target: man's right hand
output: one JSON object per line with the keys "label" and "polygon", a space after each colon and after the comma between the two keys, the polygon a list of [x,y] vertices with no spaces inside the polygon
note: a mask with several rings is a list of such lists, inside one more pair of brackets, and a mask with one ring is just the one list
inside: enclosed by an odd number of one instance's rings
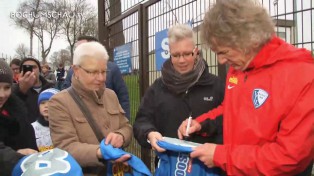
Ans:
{"label": "man's right hand", "polygon": [[[178,129],[178,137],[179,139],[183,139],[183,136],[187,136],[186,133],[187,126],[188,122],[188,119],[184,120],[186,121],[183,121]],[[201,130],[201,127],[200,122],[199,124],[196,120],[192,120],[190,126],[188,135],[192,134],[193,133],[197,132]]]}
{"label": "man's right hand", "polygon": [[157,143],[158,140],[162,140],[162,136],[159,132],[153,131],[154,132],[150,132],[148,135],[148,140],[149,140],[153,150],[155,150],[159,152],[163,152],[166,151],[166,150],[158,146]]}
{"label": "man's right hand", "polygon": [[19,88],[22,93],[26,94],[26,93],[30,88],[34,86],[36,79],[35,73],[30,71],[23,74],[23,73],[22,71],[20,75],[19,76]]}

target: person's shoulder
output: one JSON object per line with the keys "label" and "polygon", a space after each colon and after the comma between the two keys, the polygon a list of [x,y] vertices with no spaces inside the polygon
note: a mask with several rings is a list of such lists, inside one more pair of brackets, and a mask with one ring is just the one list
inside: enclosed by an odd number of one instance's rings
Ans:
{"label": "person's shoulder", "polygon": [[111,96],[109,97],[116,96],[117,96],[115,92],[111,89],[107,88],[105,88],[104,93],[105,96]]}
{"label": "person's shoulder", "polygon": [[162,86],[164,84],[161,77],[158,78],[152,83],[150,87]]}
{"label": "person's shoulder", "polygon": [[61,102],[61,99],[63,103],[64,101],[62,100],[67,100],[65,99],[69,98],[70,94],[68,93],[67,89],[65,89],[61,91],[52,96],[50,100],[60,100]]}
{"label": "person's shoulder", "polygon": [[112,71],[116,71],[120,69],[119,68],[118,65],[111,61],[108,61],[107,65],[107,69]]}
{"label": "person's shoulder", "polygon": [[40,75],[39,78],[42,83],[42,88],[41,92],[49,88],[53,88],[54,87],[54,83],[48,82],[44,77]]}
{"label": "person's shoulder", "polygon": [[313,75],[314,69],[314,59],[310,60],[295,59],[289,61],[289,60],[276,63],[272,68],[273,72],[274,73],[278,73],[276,74],[281,75],[281,78],[289,78],[289,80],[294,80],[295,77],[299,82],[301,78],[302,79],[306,79],[313,80],[314,78],[314,73]]}
{"label": "person's shoulder", "polygon": [[161,77],[159,78],[158,78],[150,85],[148,89],[154,91],[160,90],[161,89],[165,87],[166,87],[163,82]]}
{"label": "person's shoulder", "polygon": [[17,96],[15,94],[11,94],[7,101],[7,106],[9,110],[15,113],[17,113],[26,114],[27,110],[25,107],[25,103]]}
{"label": "person's shoulder", "polygon": [[108,102],[112,102],[111,103],[115,101],[119,102],[118,101],[118,98],[116,93],[112,90],[108,88],[105,88],[103,96],[103,99]]}

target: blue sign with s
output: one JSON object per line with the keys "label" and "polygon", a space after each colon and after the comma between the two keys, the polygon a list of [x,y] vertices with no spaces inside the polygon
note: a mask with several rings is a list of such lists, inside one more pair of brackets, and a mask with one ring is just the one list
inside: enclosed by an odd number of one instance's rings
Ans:
{"label": "blue sign with s", "polygon": [[168,37],[168,29],[166,29],[156,33],[155,36],[155,45],[156,51],[155,49],[156,65],[156,70],[160,71],[163,64],[165,61],[166,60],[170,58],[169,46]]}

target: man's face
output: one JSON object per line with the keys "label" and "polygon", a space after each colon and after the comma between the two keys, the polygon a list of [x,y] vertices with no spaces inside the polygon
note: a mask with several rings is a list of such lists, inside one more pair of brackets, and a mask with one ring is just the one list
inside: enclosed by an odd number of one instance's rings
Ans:
{"label": "man's face", "polygon": [[227,64],[234,68],[236,70],[241,70],[241,71],[245,70],[248,66],[252,58],[248,55],[245,55],[242,51],[229,47],[228,47],[219,46],[212,50],[217,54],[218,62],[221,64]]}
{"label": "man's face", "polygon": [[12,64],[11,67],[10,65],[12,72],[15,74],[13,75],[18,75],[19,73],[19,65]]}
{"label": "man's face", "polygon": [[189,38],[185,39],[172,43],[169,44],[170,53],[171,57],[171,61],[175,70],[181,74],[187,73],[191,71],[194,67],[196,56],[197,58],[197,53],[198,51],[192,39],[187,39]]}
{"label": "man's face", "polygon": [[35,61],[29,60],[30,61],[26,61],[22,64],[25,65],[32,65],[33,67],[33,71],[35,75],[37,80],[39,79],[39,74],[40,76],[39,69],[39,68]]}

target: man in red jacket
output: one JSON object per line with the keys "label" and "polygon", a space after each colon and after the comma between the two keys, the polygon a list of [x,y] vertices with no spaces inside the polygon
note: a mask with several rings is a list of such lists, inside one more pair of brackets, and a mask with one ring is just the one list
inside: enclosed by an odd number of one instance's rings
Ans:
{"label": "man in red jacket", "polygon": [[[201,33],[206,44],[217,54],[219,64],[228,64],[230,68],[226,80],[225,99],[221,106],[203,115],[192,121],[189,132],[194,133],[205,127],[200,124],[207,119],[213,119],[218,115],[223,114],[224,118],[223,125],[224,141],[223,145],[207,143],[198,147],[191,153],[191,157],[197,157],[209,167],[219,167],[226,171],[227,175],[310,175],[313,164],[314,124],[314,61],[309,51],[296,48],[282,40],[275,35],[274,26],[271,18],[263,7],[250,0],[220,0],[206,13]],[[188,121],[184,121],[179,128],[178,132],[179,138],[183,138]]]}

